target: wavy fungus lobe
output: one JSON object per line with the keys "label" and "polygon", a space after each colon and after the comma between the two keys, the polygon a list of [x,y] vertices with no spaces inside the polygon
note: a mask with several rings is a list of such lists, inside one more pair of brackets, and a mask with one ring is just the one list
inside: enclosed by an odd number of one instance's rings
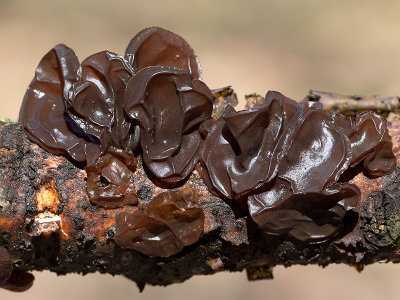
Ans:
{"label": "wavy fungus lobe", "polygon": [[136,72],[146,67],[153,66],[166,66],[181,69],[188,72],[196,79],[201,79],[201,67],[196,54],[189,44],[181,37],[169,31],[159,27],[151,27],[145,29],[140,32],[132,39],[127,47],[125,54],[125,58],[130,62]]}
{"label": "wavy fungus lobe", "polygon": [[81,79],[80,74],[80,64],[73,50],[64,45],[59,44],[47,53],[40,62],[36,70],[34,78],[28,88],[22,104],[19,116],[19,121],[22,125],[29,138],[46,150],[57,155],[67,155],[76,161],[81,162],[86,162],[87,158],[100,152],[99,145],[91,142],[90,137],[84,135],[80,129],[76,124],[67,114],[64,98],[72,86]]}
{"label": "wavy fungus lobe", "polygon": [[204,225],[204,215],[203,211],[197,204],[197,193],[192,189],[187,187],[181,190],[164,192],[152,199],[144,209],[136,208],[132,211],[119,214],[117,218],[116,229],[116,243],[123,248],[134,249],[146,255],[153,256],[167,257],[176,254],[181,251],[183,247],[188,246],[198,241],[203,231]]}
{"label": "wavy fungus lobe", "polygon": [[205,139],[202,154],[202,165],[205,171],[205,182],[214,193],[233,200],[246,196],[250,214],[255,222],[266,231],[275,234],[288,234],[294,238],[304,242],[319,242],[335,236],[344,226],[343,222],[346,212],[355,208],[358,202],[360,193],[356,186],[340,181],[340,177],[346,170],[363,162],[366,172],[371,176],[379,176],[390,173],[397,163],[392,151],[392,144],[383,119],[374,113],[366,113],[358,116],[354,119],[322,111],[320,107],[307,103],[298,103],[277,92],[268,92],[265,98],[265,103],[253,110],[236,112],[233,108],[228,107],[221,119],[204,122],[201,131]]}
{"label": "wavy fungus lobe", "polygon": [[136,192],[136,186],[134,180],[134,171],[136,167],[136,159],[133,154],[120,151],[117,149],[108,151],[108,153],[98,158],[94,164],[88,165],[85,169],[87,173],[87,190],[90,201],[106,209],[121,207],[125,205],[136,205],[138,202],[138,198]]}
{"label": "wavy fungus lobe", "polygon": [[104,148],[110,145],[121,147],[121,142],[129,133],[130,125],[125,119],[123,110],[122,101],[127,85],[134,73],[132,69],[129,65],[122,57],[107,51],[103,51],[87,58],[81,63],[82,71],[81,80],[73,84],[68,91],[66,100],[67,108],[67,113],[71,119],[75,122],[86,135],[94,136]]}
{"label": "wavy fungus lobe", "polygon": [[[175,187],[188,178],[198,162],[202,165],[204,180],[210,191],[230,201],[246,201],[249,215],[265,231],[272,234],[286,234],[297,240],[308,243],[324,242],[342,232],[349,220],[352,225],[357,221],[356,209],[361,194],[357,187],[344,181],[344,176],[361,169],[372,178],[390,173],[397,166],[385,121],[377,114],[367,112],[352,118],[323,111],[321,105],[313,103],[298,103],[277,92],[268,92],[264,103],[250,110],[237,112],[229,105],[220,119],[211,119],[213,97],[208,87],[201,80],[201,68],[196,54],[184,39],[162,28],[152,27],[142,31],[130,41],[124,57],[105,51],[90,56],[80,64],[73,50],[64,45],[57,45],[43,57],[23,100],[19,118],[29,138],[51,153],[65,155],[85,168],[87,175],[87,190],[91,202],[107,209],[138,204],[134,174],[137,162],[135,155],[141,155],[146,169],[154,183],[162,187]],[[198,240],[203,230],[204,214],[196,204],[196,192],[185,189],[165,191],[141,208],[131,208],[117,218],[117,243],[122,247],[134,249],[151,256],[170,256]]]}
{"label": "wavy fungus lobe", "polygon": [[128,84],[124,100],[124,108],[126,113],[134,122],[140,126],[140,142],[144,163],[160,183],[177,183],[185,179],[190,174],[198,160],[198,150],[202,141],[198,129],[202,122],[211,117],[213,99],[211,92],[203,82],[195,79],[186,71],[169,67],[149,67],[139,71]]}

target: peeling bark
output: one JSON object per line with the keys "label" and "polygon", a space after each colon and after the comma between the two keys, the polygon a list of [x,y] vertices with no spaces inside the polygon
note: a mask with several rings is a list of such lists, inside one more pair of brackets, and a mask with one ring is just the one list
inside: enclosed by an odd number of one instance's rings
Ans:
{"label": "peeling bark", "polygon": [[[86,172],[76,167],[63,157],[50,154],[28,140],[18,124],[0,120],[0,245],[8,250],[15,271],[48,270],[61,274],[98,272],[124,276],[136,282],[141,290],[146,284],[165,285],[183,281],[197,274],[211,274],[221,271],[247,271],[249,279],[272,278],[272,269],[275,265],[314,264],[325,266],[331,263],[343,263],[356,266],[359,270],[363,265],[381,261],[400,262],[400,119],[388,123],[399,165],[394,172],[386,176],[371,180],[360,173],[351,181],[362,190],[362,198],[358,210],[360,217],[357,225],[332,241],[313,245],[299,244],[282,236],[268,235],[260,231],[249,216],[236,214],[235,208],[209,193],[198,174],[199,170],[194,172],[185,184],[195,188],[200,194],[198,201],[205,213],[204,235],[199,241],[176,255],[166,258],[149,257],[133,250],[122,249],[115,244],[114,237],[116,215],[129,209],[125,207],[116,209],[105,210],[91,203],[86,194]],[[151,183],[140,161],[135,180],[139,197],[144,201],[156,196],[164,190]],[[224,94],[219,91],[219,102],[214,113],[219,114],[221,107],[234,100],[233,92]],[[262,97],[251,95],[248,99],[249,107],[261,101]]]}

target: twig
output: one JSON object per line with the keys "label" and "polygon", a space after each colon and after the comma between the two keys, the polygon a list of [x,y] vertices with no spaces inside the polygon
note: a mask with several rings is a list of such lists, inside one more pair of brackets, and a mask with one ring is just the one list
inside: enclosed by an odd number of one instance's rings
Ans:
{"label": "twig", "polygon": [[[380,113],[386,113],[391,112],[397,114],[400,107],[400,98],[396,96],[389,97],[376,95],[343,95],[335,93],[317,91],[311,90],[307,96],[302,101],[314,101],[323,104],[323,109],[329,111],[336,111],[352,115],[358,112],[370,110]],[[255,94],[250,94],[245,96],[247,102],[246,107],[248,109],[254,108],[255,106],[263,103],[264,99],[261,95]]]}
{"label": "twig", "polygon": [[324,92],[317,91],[311,90],[308,96],[304,99],[311,101],[317,101],[323,104],[324,110],[335,110],[341,112],[346,112],[351,111],[353,112],[371,110],[381,112],[397,112],[400,106],[400,101],[397,96],[387,97],[376,95],[369,95],[365,96],[357,95],[342,95],[334,93]]}

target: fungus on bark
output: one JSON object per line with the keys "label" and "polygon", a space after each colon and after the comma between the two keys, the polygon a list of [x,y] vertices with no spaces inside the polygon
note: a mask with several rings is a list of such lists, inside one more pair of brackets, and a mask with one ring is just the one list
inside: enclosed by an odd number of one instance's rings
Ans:
{"label": "fungus on bark", "polygon": [[[305,243],[325,241],[339,233],[344,226],[343,222],[347,211],[353,210],[357,205],[360,195],[359,189],[354,185],[340,181],[340,176],[347,170],[363,161],[366,171],[372,176],[388,174],[395,168],[396,162],[392,149],[392,144],[383,119],[374,113],[366,113],[353,118],[322,111],[320,107],[311,103],[298,103],[277,92],[269,91],[265,98],[265,102],[252,110],[237,112],[230,106],[218,121],[207,121],[201,129],[205,137],[202,159],[206,184],[217,194],[235,201],[246,195],[250,215],[257,224],[267,232],[275,234],[286,234]],[[358,218],[355,213],[352,218]]]}
{"label": "fungus on bark", "polygon": [[73,50],[62,44],[57,45],[44,56],[37,67],[34,78],[28,88],[22,104],[19,116],[19,121],[23,126],[28,137],[43,148],[51,153],[58,155],[68,155],[74,160],[80,162],[86,162],[87,157],[99,152],[99,145],[92,142],[91,137],[83,134],[79,127],[76,124],[66,113],[66,106],[64,100],[73,84],[80,80],[79,72],[80,68],[79,62]]}
{"label": "fungus on bark", "polygon": [[0,246],[0,288],[6,289],[15,292],[22,292],[28,290],[32,285],[34,280],[34,276],[28,272],[13,270],[13,264],[10,256],[8,252],[4,247]]}
{"label": "fungus on bark", "polygon": [[136,72],[146,67],[153,66],[167,66],[184,70],[190,73],[194,79],[201,79],[201,67],[197,56],[189,44],[181,37],[169,31],[159,27],[151,27],[145,29],[140,32],[132,39],[128,45],[125,53],[125,57],[133,67]]}
{"label": "fungus on bark", "polygon": [[196,192],[191,188],[187,187],[179,190],[172,190],[164,192],[154,198],[143,208],[134,208],[130,211],[119,214],[116,221],[116,243],[120,246],[124,248],[137,250],[146,255],[153,256],[168,257],[178,253],[186,246],[188,246],[198,241],[203,231],[204,223],[204,214],[202,209],[198,206]]}
{"label": "fungus on bark", "polygon": [[144,162],[156,179],[164,183],[178,183],[186,178],[192,171],[198,161],[198,150],[200,146],[201,138],[198,129],[201,123],[211,117],[212,107],[212,93],[203,82],[195,79],[186,71],[169,67],[148,67],[138,72],[129,83],[124,100],[124,108],[126,113],[134,122],[140,126],[140,143]]}
{"label": "fungus on bark", "polygon": [[[323,111],[318,103],[298,103],[277,92],[268,92],[264,103],[250,110],[237,112],[228,105],[221,118],[211,118],[213,104],[212,93],[201,80],[201,68],[194,51],[184,39],[164,29],[153,27],[144,30],[131,40],[124,57],[105,51],[92,55],[80,64],[73,51],[64,45],[58,45],[43,58],[25,96],[19,119],[29,137],[45,149],[57,155],[67,155],[87,171],[87,192],[92,203],[107,209],[114,209],[124,206],[127,210],[116,215],[116,243],[123,248],[134,249],[151,256],[171,256],[200,239],[205,215],[195,202],[196,193],[180,187],[200,162],[203,170],[202,175],[210,191],[223,198],[247,204],[248,208],[238,212],[243,215],[250,215],[263,231],[271,234],[286,235],[305,243],[317,243],[326,241],[342,232],[349,215],[353,225],[357,222],[356,209],[360,196],[359,188],[343,180],[344,173],[362,165],[368,176],[375,177],[390,173],[396,165],[391,142],[384,120],[376,114],[365,113],[352,118]],[[139,202],[133,175],[140,154],[148,175],[158,187],[170,189],[145,204]]]}

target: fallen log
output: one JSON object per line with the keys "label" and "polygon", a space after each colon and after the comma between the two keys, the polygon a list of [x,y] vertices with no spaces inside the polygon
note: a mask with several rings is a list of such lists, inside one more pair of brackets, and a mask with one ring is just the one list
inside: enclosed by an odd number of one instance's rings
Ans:
{"label": "fallen log", "polygon": [[[0,247],[6,248],[13,265],[14,274],[22,274],[26,271],[49,270],[58,274],[98,272],[124,276],[136,282],[140,290],[146,285],[167,285],[183,281],[197,274],[212,274],[222,271],[238,271],[247,270],[249,280],[272,278],[272,268],[277,265],[316,264],[323,266],[333,263],[341,263],[353,265],[360,270],[364,265],[380,261],[400,262],[400,187],[399,161],[400,157],[400,119],[394,118],[388,124],[398,165],[395,171],[388,175],[375,179],[369,179],[361,173],[350,181],[358,186],[362,193],[358,212],[360,216],[358,225],[329,242],[305,245],[281,236],[266,234],[259,230],[249,217],[236,214],[235,210],[221,199],[209,193],[198,173],[194,172],[185,184],[197,190],[200,195],[200,204],[205,214],[204,234],[198,242],[167,258],[149,257],[134,250],[124,249],[116,245],[114,240],[116,215],[130,208],[125,207],[106,210],[89,202],[86,191],[85,171],[76,167],[63,157],[50,154],[28,140],[21,127],[17,124],[4,120],[0,121]],[[139,162],[135,177],[139,197],[144,201],[157,196],[164,190],[153,184]],[[214,109],[218,115],[222,105],[234,103],[219,91],[216,95],[221,98]],[[262,101],[262,97],[255,95],[248,97],[249,107]],[[313,97],[311,92],[309,100],[321,100]]]}

